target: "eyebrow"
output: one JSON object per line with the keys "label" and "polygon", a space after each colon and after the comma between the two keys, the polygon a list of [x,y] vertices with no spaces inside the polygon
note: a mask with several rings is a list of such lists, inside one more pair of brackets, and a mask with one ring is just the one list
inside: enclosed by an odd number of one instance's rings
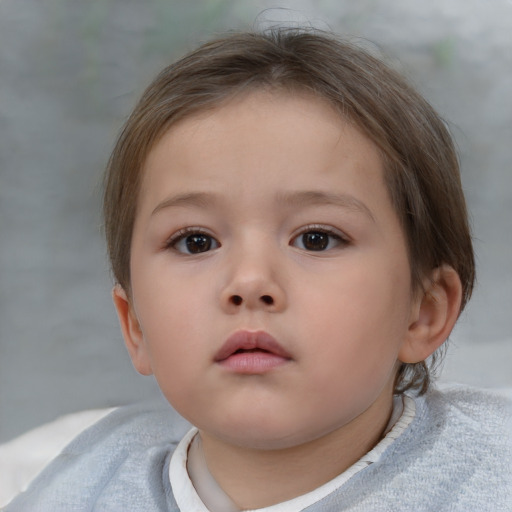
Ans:
{"label": "eyebrow", "polygon": [[291,192],[281,193],[277,196],[279,201],[293,207],[307,205],[332,205],[345,208],[363,213],[375,223],[375,218],[369,207],[364,203],[352,195],[346,194],[339,194],[322,191],[300,191],[296,192]]}
{"label": "eyebrow", "polygon": [[216,202],[216,198],[213,194],[202,192],[193,192],[191,193],[179,194],[171,197],[163,201],[156,206],[151,215],[155,214],[161,210],[166,208],[184,206],[197,206],[201,208],[206,208]]}
{"label": "eyebrow", "polygon": [[[281,204],[291,207],[323,205],[332,205],[345,208],[363,213],[375,223],[375,218],[370,208],[361,201],[353,196],[348,194],[338,194],[322,191],[298,191],[296,192],[288,192],[278,193],[277,197],[277,201]],[[192,192],[173,196],[163,201],[156,206],[151,215],[157,214],[160,210],[172,207],[189,206],[196,206],[202,208],[206,208],[211,206],[217,202],[217,198],[213,193],[199,192]]]}

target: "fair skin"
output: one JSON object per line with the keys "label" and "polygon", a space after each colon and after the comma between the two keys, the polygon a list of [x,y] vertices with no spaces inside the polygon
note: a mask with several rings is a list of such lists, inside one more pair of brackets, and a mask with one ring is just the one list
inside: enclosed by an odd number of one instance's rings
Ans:
{"label": "fair skin", "polygon": [[[460,282],[454,270],[442,266],[425,279],[426,293],[412,290],[405,238],[385,186],[381,159],[375,145],[347,123],[323,101],[304,95],[256,92],[232,100],[212,111],[189,117],[172,127],[151,151],[145,165],[132,242],[130,296],[119,286],[114,289],[114,299],[127,346],[137,371],[155,376],[167,400],[200,431],[208,467],[223,489],[242,508],[258,508],[280,502],[312,490],[345,470],[378,442],[390,416],[394,381],[399,362],[417,362],[427,357],[446,339],[457,317],[460,300]],[[257,343],[238,353],[221,354],[227,343],[239,343]]]}

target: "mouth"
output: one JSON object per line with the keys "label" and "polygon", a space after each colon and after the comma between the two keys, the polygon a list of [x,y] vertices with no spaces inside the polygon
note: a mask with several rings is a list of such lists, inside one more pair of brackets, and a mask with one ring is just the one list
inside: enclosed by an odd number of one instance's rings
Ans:
{"label": "mouth", "polygon": [[214,357],[214,361],[223,367],[236,373],[251,374],[259,374],[268,372],[286,364],[291,361],[292,357],[270,334],[262,331],[238,331],[229,337]]}

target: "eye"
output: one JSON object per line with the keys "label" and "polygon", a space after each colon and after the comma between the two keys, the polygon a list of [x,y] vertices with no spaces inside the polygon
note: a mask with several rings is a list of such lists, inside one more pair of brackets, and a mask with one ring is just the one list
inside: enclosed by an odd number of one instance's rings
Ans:
{"label": "eye", "polygon": [[323,228],[310,228],[298,235],[292,240],[291,245],[306,251],[314,251],[318,252],[330,250],[343,244],[349,243],[341,235],[336,233],[331,230]]}
{"label": "eye", "polygon": [[186,229],[180,231],[171,237],[167,245],[167,247],[171,248],[182,254],[198,254],[210,251],[216,249],[221,246],[215,238],[208,234],[197,230]]}

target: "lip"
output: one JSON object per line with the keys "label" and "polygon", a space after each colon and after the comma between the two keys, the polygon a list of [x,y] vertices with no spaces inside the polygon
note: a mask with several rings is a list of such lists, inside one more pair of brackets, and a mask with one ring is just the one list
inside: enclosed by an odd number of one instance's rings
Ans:
{"label": "lip", "polygon": [[231,335],[215,355],[214,361],[224,367],[237,373],[252,374],[264,373],[274,369],[287,363],[292,359],[291,355],[269,334],[263,331],[254,331],[240,330]]}

